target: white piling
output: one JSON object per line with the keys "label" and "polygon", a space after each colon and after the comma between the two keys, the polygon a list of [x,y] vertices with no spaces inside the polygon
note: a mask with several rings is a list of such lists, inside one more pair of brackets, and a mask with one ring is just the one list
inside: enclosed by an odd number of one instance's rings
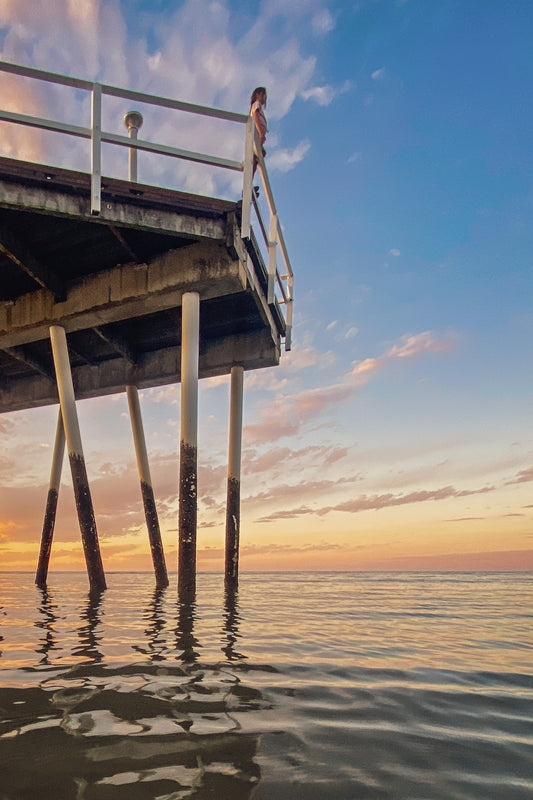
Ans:
{"label": "white piling", "polygon": [[196,291],[183,294],[182,303],[181,381],[181,427],[180,450],[179,503],[178,593],[181,600],[194,599],[196,588],[196,535],[197,513],[197,460],[198,420],[198,381],[200,296]]}
{"label": "white piling", "polygon": [[162,588],[168,586],[168,578],[164,554],[149,465],[141,413],[138,389],[133,385],[128,385],[126,388],[139,475],[144,508],[157,587]]}
{"label": "white piling", "polygon": [[41,539],[41,544],[38,564],[35,581],[36,585],[42,588],[46,586],[53,535],[55,524],[58,496],[60,486],[65,446],[65,436],[61,408],[59,408],[52,462],[48,494]]}
{"label": "white piling", "polygon": [[243,366],[233,366],[231,370],[229,440],[227,490],[225,556],[225,583],[227,588],[236,588],[238,584],[240,523],[240,493],[241,471],[243,395],[244,371]]}
{"label": "white piling", "polygon": [[87,476],[77,413],[65,331],[62,326],[53,326],[49,329],[62,415],[68,451],[83,547],[91,589],[101,590],[106,588],[105,577],[101,557],[92,501]]}

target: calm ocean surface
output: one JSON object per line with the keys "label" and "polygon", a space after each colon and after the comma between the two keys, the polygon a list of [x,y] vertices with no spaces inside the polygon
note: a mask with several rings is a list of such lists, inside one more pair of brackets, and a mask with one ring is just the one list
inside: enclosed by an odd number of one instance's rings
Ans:
{"label": "calm ocean surface", "polygon": [[52,574],[47,593],[35,588],[32,574],[0,574],[0,800],[173,800],[195,798],[274,800],[531,800],[533,793],[533,574],[337,573],[242,574],[238,597],[225,597],[221,575],[199,574],[196,604],[187,606],[177,604],[174,577],[171,588],[157,593],[149,574],[108,574],[108,592],[91,599],[84,574]]}

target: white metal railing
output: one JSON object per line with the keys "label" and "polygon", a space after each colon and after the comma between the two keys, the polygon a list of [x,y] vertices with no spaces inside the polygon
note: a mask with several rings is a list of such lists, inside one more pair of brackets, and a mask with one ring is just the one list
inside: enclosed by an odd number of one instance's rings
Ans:
{"label": "white metal railing", "polygon": [[[284,316],[286,325],[285,350],[291,350],[293,290],[293,272],[287,252],[257,132],[252,118],[248,115],[125,89],[82,79],[0,61],[0,71],[45,82],[87,91],[91,98],[91,127],[86,127],[44,118],[0,110],[0,121],[13,123],[90,140],[91,146],[91,213],[97,216],[101,210],[101,160],[102,144],[113,144],[133,150],[162,155],[243,173],[241,237],[246,240],[251,236],[251,209],[254,208],[268,253],[268,303],[286,307]],[[173,147],[102,130],[102,103],[104,95],[237,123],[245,125],[243,161],[237,161],[217,156]],[[258,161],[258,169],[262,182],[269,213],[268,232],[253,190],[252,181],[254,151]],[[280,249],[283,265],[282,273],[278,268],[277,250]]]}

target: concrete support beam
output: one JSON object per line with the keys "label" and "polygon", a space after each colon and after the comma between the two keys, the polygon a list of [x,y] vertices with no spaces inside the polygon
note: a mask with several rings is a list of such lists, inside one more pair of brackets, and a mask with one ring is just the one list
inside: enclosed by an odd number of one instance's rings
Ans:
{"label": "concrete support beam", "polygon": [[45,515],[43,525],[39,558],[35,581],[36,585],[41,588],[46,588],[49,562],[56,516],[59,489],[60,485],[65,446],[65,436],[61,408],[59,408],[49,487]]}
{"label": "concrete support beam", "polygon": [[241,262],[233,260],[222,243],[206,242],[192,247],[169,251],[144,264],[126,264],[91,274],[69,286],[64,302],[55,303],[51,292],[41,290],[21,296],[15,302],[0,302],[0,349],[46,339],[50,325],[60,324],[69,333],[156,312],[175,308],[183,294],[189,291],[200,292],[203,300],[246,291],[247,277]]}
{"label": "concrete support beam", "polygon": [[[76,398],[83,399],[123,392],[125,385],[134,384],[140,389],[180,382],[181,366],[181,352],[179,346],[162,349],[138,356],[134,366],[122,358],[111,359],[96,365],[81,365],[72,369]],[[235,362],[242,363],[246,370],[278,365],[280,355],[279,342],[274,342],[270,330],[255,330],[235,336],[203,341],[199,364],[199,378],[228,374]],[[37,375],[9,378],[0,375],[0,413],[58,403],[57,389],[54,381]]]}
{"label": "concrete support beam", "polygon": [[196,588],[196,536],[197,514],[197,450],[198,428],[198,398],[200,298],[198,292],[190,292],[183,295],[182,303],[181,418],[179,497],[179,510],[178,531],[179,535],[178,558],[178,592],[180,600],[185,601],[194,599]]}
{"label": "concrete support beam", "polygon": [[128,385],[126,389],[130,414],[143,502],[156,581],[157,588],[164,588],[169,584],[164,554],[149,465],[141,414],[138,390],[134,385]]}
{"label": "concrete support beam", "polygon": [[240,523],[240,493],[242,437],[243,391],[244,371],[242,366],[233,366],[231,372],[229,445],[226,518],[225,559],[225,582],[226,588],[237,588],[238,584]]}
{"label": "concrete support beam", "polygon": [[51,326],[50,335],[62,415],[68,450],[79,522],[89,581],[92,590],[101,590],[106,588],[106,584],[100,552],[95,519],[86,470],[76,406],[65,331],[61,326]]}

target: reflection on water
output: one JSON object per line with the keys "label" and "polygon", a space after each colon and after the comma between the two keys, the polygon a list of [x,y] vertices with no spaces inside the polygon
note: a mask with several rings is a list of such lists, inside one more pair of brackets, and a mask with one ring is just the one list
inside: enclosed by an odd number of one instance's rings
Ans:
{"label": "reflection on water", "polygon": [[41,639],[41,645],[35,651],[42,656],[39,664],[49,664],[48,655],[49,651],[55,649],[55,634],[54,625],[57,619],[55,613],[57,606],[53,601],[53,596],[45,589],[39,589],[41,596],[41,601],[38,609],[41,617],[34,623],[35,627],[39,628],[43,631],[44,635]]}
{"label": "reflection on water", "polygon": [[194,601],[183,602],[178,602],[178,610],[176,634],[176,649],[178,652],[177,658],[185,664],[192,665],[198,661],[199,655],[198,651],[199,643],[194,635],[195,605]]}
{"label": "reflection on water", "polygon": [[[201,644],[195,633],[197,610],[195,603],[177,603],[168,589],[153,592],[135,623],[134,608],[122,613],[123,596],[114,607],[112,593],[88,593],[78,613],[61,591],[38,590],[37,617],[33,624],[37,634],[33,650],[38,658],[11,672],[13,686],[0,689],[0,799],[9,800],[45,799],[92,800],[207,798],[251,798],[261,775],[256,761],[257,735],[243,731],[237,717],[265,707],[260,691],[245,686],[245,676],[229,669],[230,658],[241,658],[233,652],[238,618],[234,602],[226,601],[218,620],[230,654],[227,662],[201,662]],[[132,627],[130,634],[121,627],[128,619]],[[118,638],[120,642],[118,663],[114,650]],[[128,650],[143,660],[132,658]]]}
{"label": "reflection on water", "polygon": [[229,662],[245,660],[246,656],[236,650],[236,646],[237,642],[240,637],[239,628],[239,624],[240,618],[238,606],[238,590],[232,587],[225,587],[224,598],[224,618],[222,644],[222,650]]}
{"label": "reflection on water", "polygon": [[99,644],[102,637],[102,633],[98,633],[98,629],[101,624],[101,609],[104,596],[104,592],[100,590],[89,592],[86,603],[80,616],[81,624],[77,629],[79,642],[79,646],[73,649],[73,653],[93,663],[100,663],[103,659],[103,655],[99,648]]}
{"label": "reflection on water", "polygon": [[167,588],[159,588],[155,587],[152,598],[149,604],[143,613],[143,617],[147,622],[147,627],[143,630],[147,641],[147,645],[139,644],[134,644],[132,647],[140,653],[147,655],[152,662],[161,661],[165,660],[165,653],[167,649],[167,645],[164,633],[166,625],[166,620],[163,611],[164,600]]}
{"label": "reflection on water", "polygon": [[197,602],[179,604],[173,587],[154,591],[150,575],[112,575],[106,593],[86,595],[84,576],[64,575],[53,578],[47,591],[34,589],[31,575],[0,575],[0,800],[203,800],[524,800],[533,797],[533,677],[531,673],[533,606],[533,576],[304,574],[242,576],[239,592],[224,592],[222,575],[199,575]]}

